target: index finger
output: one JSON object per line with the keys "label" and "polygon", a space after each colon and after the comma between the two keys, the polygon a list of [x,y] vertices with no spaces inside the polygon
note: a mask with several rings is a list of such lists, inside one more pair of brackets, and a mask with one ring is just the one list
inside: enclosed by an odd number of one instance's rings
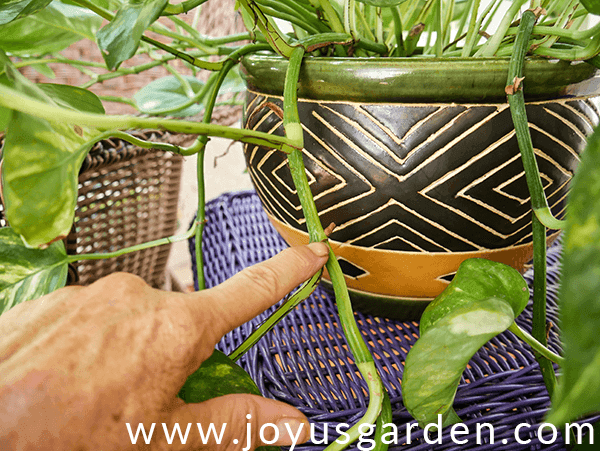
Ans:
{"label": "index finger", "polygon": [[189,296],[190,306],[195,316],[206,321],[209,314],[212,322],[210,332],[214,334],[211,338],[216,342],[226,333],[248,321],[276,303],[297,286],[315,274],[327,261],[329,254],[329,247],[324,243],[312,243],[305,246],[299,246],[286,249],[270,259],[256,265],[246,268],[218,286]]}

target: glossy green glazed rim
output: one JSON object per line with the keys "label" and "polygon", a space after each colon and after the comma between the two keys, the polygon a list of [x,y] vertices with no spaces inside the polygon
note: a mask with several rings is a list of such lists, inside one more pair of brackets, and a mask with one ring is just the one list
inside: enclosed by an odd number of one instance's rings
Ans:
{"label": "glossy green glazed rim", "polygon": [[[507,80],[509,59],[505,58],[350,58],[306,57],[302,65],[298,90],[298,96],[305,99],[368,102],[459,102],[506,101],[505,87]],[[585,96],[600,94],[600,76],[595,77],[596,69],[591,65],[584,62],[575,63],[538,58],[527,58],[524,69],[524,90],[527,100],[541,100],[569,96]],[[265,94],[282,95],[288,60],[272,54],[254,54],[244,57],[242,64],[242,73],[249,88]]]}

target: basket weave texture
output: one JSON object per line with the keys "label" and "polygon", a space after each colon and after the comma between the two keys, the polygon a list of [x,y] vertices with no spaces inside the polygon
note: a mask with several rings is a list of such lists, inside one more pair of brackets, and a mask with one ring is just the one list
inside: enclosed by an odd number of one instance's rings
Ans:
{"label": "basket weave texture", "polygon": [[[179,156],[153,149],[142,149],[119,139],[110,139],[96,144],[82,165],[79,178],[79,199],[73,229],[65,241],[68,254],[109,252],[145,242],[173,235],[177,229],[177,211],[183,159]],[[70,267],[68,283],[88,284],[115,271],[125,271],[138,275],[155,287],[163,287],[170,244],[109,259],[80,261]],[[245,31],[241,17],[235,13],[234,0],[224,0],[203,5],[198,23],[199,33],[217,37]],[[116,96],[130,98],[148,83],[171,74],[165,67],[158,66],[144,72],[113,78],[91,86],[89,90],[100,96]],[[89,81],[90,77],[66,64],[50,63],[56,78],[45,77],[28,65],[20,70],[28,79],[40,83],[55,83],[79,86]],[[60,53],[68,59],[103,62],[102,56],[95,42],[83,39]],[[222,125],[231,125],[238,121],[242,112],[242,106],[218,106],[213,113],[212,122]],[[172,135],[159,132],[145,132],[136,135],[148,140],[169,142],[186,147],[196,138],[191,135]],[[137,111],[129,105],[103,101],[107,114],[133,114]],[[124,68],[153,61],[148,55],[139,55],[123,63]],[[171,62],[182,74],[192,74],[191,70],[180,61]],[[0,227],[7,226],[0,202]],[[209,74],[203,70],[198,77],[206,80]],[[191,23],[193,13],[182,17]],[[92,68],[96,73],[107,73],[107,70]],[[162,18],[163,23],[169,25],[168,19]]]}
{"label": "basket weave texture", "polygon": [[[443,429],[442,444],[427,444],[423,437],[423,430],[415,428],[411,435],[411,444],[406,443],[406,423],[415,423],[402,404],[401,381],[405,357],[419,335],[417,322],[408,323],[355,313],[362,334],[376,361],[376,365],[391,398],[394,422],[398,429],[398,442],[389,446],[391,450],[539,450],[564,450],[565,446],[561,438],[550,444],[543,444],[534,434],[549,406],[549,398],[531,349],[509,332],[502,333],[484,346],[471,360],[460,382],[454,406],[463,423],[469,428],[469,434],[459,436],[458,440],[468,440],[467,444],[454,444],[450,437],[450,428]],[[315,428],[315,441],[295,448],[301,450],[322,450],[324,437],[330,442],[336,439],[335,426],[339,423],[353,424],[361,418],[367,407],[366,385],[358,374],[341,328],[333,296],[320,286],[310,297],[283,320],[241,359],[240,363],[258,384],[264,396],[292,404],[305,413]],[[254,192],[227,193],[207,204],[207,223],[203,240],[206,282],[208,287],[217,285],[244,268],[269,258],[287,246],[270,224]],[[548,249],[548,319],[556,324],[560,244]],[[226,335],[217,346],[225,353],[232,352],[275,307]],[[476,443],[476,423],[491,423],[494,428],[494,443],[490,439],[488,427],[481,428],[482,444]],[[517,321],[525,330],[531,331],[531,303]],[[514,436],[515,427],[521,423],[527,423],[533,427],[520,430],[521,441],[532,440],[527,444],[518,444]],[[550,347],[555,351],[559,350],[557,329],[550,330]],[[525,275],[531,290],[533,273],[529,270]],[[550,430],[546,428],[541,441],[550,441]],[[195,272],[194,243],[191,239],[190,246]],[[600,415],[585,421],[596,422]]]}
{"label": "basket weave texture", "polygon": [[[79,194],[73,227],[65,242],[68,255],[85,253],[104,253],[173,235],[177,227],[177,210],[183,158],[178,155],[152,149],[143,149],[118,139],[99,141],[85,158],[79,174]],[[69,270],[69,283],[89,284],[103,276],[116,271],[130,272],[141,277],[152,286],[159,287],[164,284],[166,263],[169,255],[170,245],[164,245],[127,254],[120,257],[102,260],[87,260],[74,263]],[[170,135],[161,132],[136,133],[139,138],[155,141],[169,140]],[[0,226],[7,226],[0,204]]]}

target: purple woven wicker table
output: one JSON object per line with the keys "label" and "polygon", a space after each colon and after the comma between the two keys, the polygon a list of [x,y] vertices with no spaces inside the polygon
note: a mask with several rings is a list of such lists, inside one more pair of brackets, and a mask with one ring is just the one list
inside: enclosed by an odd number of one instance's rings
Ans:
{"label": "purple woven wicker table", "polygon": [[[552,444],[550,430],[546,428],[541,442],[535,433],[549,405],[549,398],[532,351],[510,332],[505,332],[492,340],[474,356],[463,376],[456,395],[455,409],[470,432],[457,438],[468,442],[458,445],[450,439],[450,428],[443,429],[442,444],[429,444],[423,438],[423,430],[416,428],[411,432],[411,444],[406,443],[406,424],[414,422],[403,405],[400,384],[405,356],[418,336],[418,323],[408,323],[355,313],[358,324],[371,351],[391,399],[394,423],[398,430],[396,445],[390,445],[390,450],[465,450],[469,449],[486,450],[564,450],[565,446],[560,436]],[[258,384],[264,396],[283,401],[295,406],[307,416],[314,425],[315,440],[295,449],[301,450],[321,450],[338,437],[334,430],[339,423],[355,424],[367,408],[366,385],[358,375],[341,329],[333,296],[319,286],[314,293],[270,332],[239,361]],[[228,193],[208,203],[203,247],[207,288],[215,286],[244,268],[269,258],[287,246],[269,222],[255,192]],[[560,245],[554,245],[548,252],[548,318],[556,325],[556,296],[558,285]],[[217,347],[225,353],[233,351],[254,328],[264,320],[272,310],[226,335]],[[516,322],[526,330],[531,331],[531,304]],[[476,427],[477,423],[490,423],[494,429],[494,443],[490,442],[489,428],[481,427],[481,444],[477,443]],[[550,333],[550,347],[558,352],[557,330],[553,328]],[[514,429],[522,422],[532,426],[520,428],[519,438],[523,443],[517,443]],[[524,275],[531,288],[533,272],[529,271]],[[189,242],[194,266],[193,242]]]}

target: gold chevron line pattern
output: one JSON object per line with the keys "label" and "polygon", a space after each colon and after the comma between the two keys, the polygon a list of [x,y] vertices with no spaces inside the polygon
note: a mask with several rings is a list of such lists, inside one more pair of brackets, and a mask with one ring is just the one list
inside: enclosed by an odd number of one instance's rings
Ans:
{"label": "gold chevron line pattern", "polygon": [[[507,104],[367,104],[299,99],[299,110],[305,135],[304,161],[321,220],[324,225],[337,224],[330,239],[359,248],[402,253],[410,252],[425,253],[486,252],[496,249],[520,248],[531,242],[531,215],[527,186]],[[555,215],[562,216],[569,182],[585,143],[585,136],[599,121],[597,98],[571,98],[554,101],[541,101],[528,104],[528,115],[536,156],[551,209]],[[267,212],[276,220],[305,231],[305,223],[283,153],[246,144],[245,151],[251,176]],[[246,114],[247,127],[256,130],[282,133],[282,122],[270,109],[262,108],[267,101],[281,106],[281,97],[251,92],[248,97]]]}

